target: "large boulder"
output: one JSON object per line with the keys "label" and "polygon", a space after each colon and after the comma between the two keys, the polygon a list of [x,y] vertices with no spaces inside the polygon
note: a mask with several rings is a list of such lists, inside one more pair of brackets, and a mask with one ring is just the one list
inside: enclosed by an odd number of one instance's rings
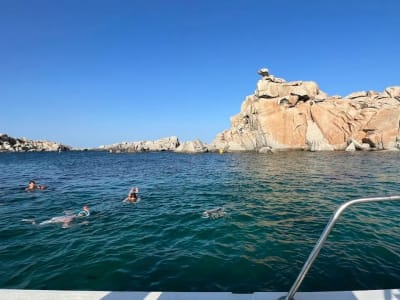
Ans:
{"label": "large boulder", "polygon": [[394,98],[400,101],[400,86],[396,86],[398,87],[387,87],[385,90],[385,94],[390,97],[393,98]]}
{"label": "large boulder", "polygon": [[175,152],[186,153],[203,153],[208,151],[208,150],[207,146],[202,143],[198,138],[197,140],[191,141],[187,141],[182,143],[174,150]]}

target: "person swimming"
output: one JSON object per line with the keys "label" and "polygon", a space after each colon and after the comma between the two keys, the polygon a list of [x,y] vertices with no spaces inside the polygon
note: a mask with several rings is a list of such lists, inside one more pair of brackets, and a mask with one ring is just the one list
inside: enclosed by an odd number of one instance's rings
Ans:
{"label": "person swimming", "polygon": [[138,187],[132,187],[129,192],[127,198],[126,198],[122,201],[127,202],[134,203],[138,201],[138,197],[139,189]]}
{"label": "person swimming", "polygon": [[26,186],[25,191],[31,191],[38,190],[36,189],[42,190],[46,189],[46,186],[42,185],[37,185],[35,181],[34,180],[30,180],[27,187]]}
{"label": "person swimming", "polygon": [[90,212],[89,207],[85,205],[84,207],[83,205],[83,209],[77,214],[77,216],[82,217],[86,217],[90,216]]}
{"label": "person swimming", "polygon": [[71,215],[59,216],[54,217],[48,220],[44,221],[38,224],[41,225],[53,224],[62,223],[62,228],[66,228],[70,227],[70,223],[74,220],[81,217],[86,217],[90,216],[90,212],[89,207],[85,205],[81,211],[79,213]]}
{"label": "person swimming", "polygon": [[204,211],[202,214],[202,218],[209,218],[214,219],[219,218],[225,216],[226,213],[223,207],[218,207],[216,208]]}

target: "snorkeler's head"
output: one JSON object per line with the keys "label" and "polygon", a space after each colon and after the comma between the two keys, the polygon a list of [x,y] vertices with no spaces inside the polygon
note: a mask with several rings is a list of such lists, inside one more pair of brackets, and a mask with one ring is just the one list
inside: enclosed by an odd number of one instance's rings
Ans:
{"label": "snorkeler's head", "polygon": [[89,208],[86,204],[84,207],[83,205],[83,210],[88,211],[89,211]]}

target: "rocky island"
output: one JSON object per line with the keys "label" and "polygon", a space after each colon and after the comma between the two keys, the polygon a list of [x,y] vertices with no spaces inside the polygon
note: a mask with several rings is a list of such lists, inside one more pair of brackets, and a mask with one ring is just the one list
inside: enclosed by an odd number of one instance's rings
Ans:
{"label": "rocky island", "polygon": [[98,148],[98,150],[105,150],[113,153],[136,152],[151,152],[168,151],[188,153],[193,153],[208,152],[209,150],[207,146],[202,141],[198,140],[183,142],[181,143],[177,136],[171,136],[152,141],[143,141],[125,142],[108,145],[103,145]]}
{"label": "rocky island", "polygon": [[98,147],[98,150],[103,150],[108,151],[112,153],[131,152],[146,152],[169,151],[174,151],[180,144],[178,139],[176,136],[172,136],[152,141],[143,141],[125,142],[117,143],[109,145],[103,145]]}
{"label": "rocky island", "polygon": [[209,150],[240,151],[252,151],[263,152],[285,150],[331,151],[336,150],[398,150],[400,141],[399,123],[400,119],[400,87],[389,87],[380,93],[373,91],[365,91],[355,92],[343,98],[339,96],[329,96],[321,90],[315,82],[309,81],[299,81],[287,82],[283,79],[275,77],[269,73],[268,69],[264,68],[257,71],[261,78],[258,82],[254,94],[247,96],[241,107],[240,113],[235,116],[231,117],[231,128],[217,135],[213,143],[209,146]]}
{"label": "rocky island", "polygon": [[0,152],[31,152],[54,151],[66,151],[71,150],[71,147],[59,143],[47,141],[37,141],[29,140],[25,138],[15,138],[11,137],[6,134],[0,134]]}

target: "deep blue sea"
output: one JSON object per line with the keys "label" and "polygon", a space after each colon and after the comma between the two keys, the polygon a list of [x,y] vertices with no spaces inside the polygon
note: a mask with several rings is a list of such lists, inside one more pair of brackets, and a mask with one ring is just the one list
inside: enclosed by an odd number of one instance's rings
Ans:
{"label": "deep blue sea", "polygon": [[[335,209],[343,202],[356,198],[400,195],[400,152],[286,152],[270,154],[183,154],[163,152],[158,153],[114,154],[103,152],[65,152],[61,153],[0,153],[0,288],[137,291],[223,291],[244,292],[267,291],[288,291]],[[352,207],[342,216],[301,287],[302,291],[400,288],[400,202],[386,203],[370,203]],[[78,212],[84,204],[91,207],[91,215],[83,220],[76,218],[67,229],[60,224],[37,225],[52,217]],[[141,201],[135,204],[122,203],[131,186],[139,186]],[[222,206],[227,214],[219,218],[202,218],[203,211]],[[45,191],[25,192],[24,189],[30,179],[49,187]]]}

